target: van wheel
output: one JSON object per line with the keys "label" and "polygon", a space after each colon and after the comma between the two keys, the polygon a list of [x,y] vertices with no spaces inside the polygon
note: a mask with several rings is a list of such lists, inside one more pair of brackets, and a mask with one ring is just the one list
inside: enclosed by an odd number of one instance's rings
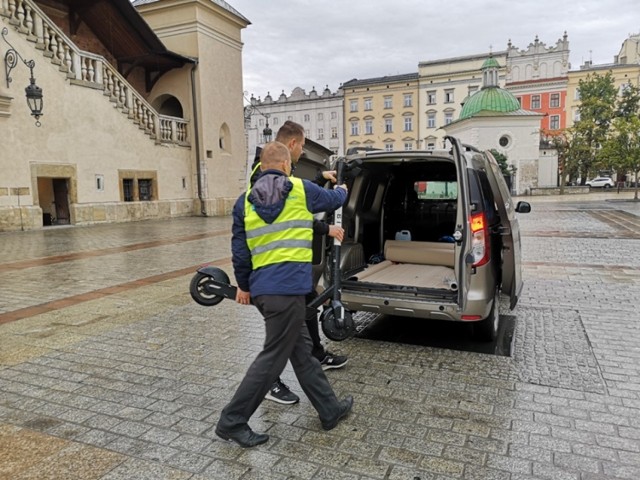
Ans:
{"label": "van wheel", "polygon": [[500,296],[499,291],[497,288],[495,293],[492,306],[488,316],[484,319],[473,324],[473,333],[476,340],[484,342],[491,342],[496,339],[499,325],[499,308]]}

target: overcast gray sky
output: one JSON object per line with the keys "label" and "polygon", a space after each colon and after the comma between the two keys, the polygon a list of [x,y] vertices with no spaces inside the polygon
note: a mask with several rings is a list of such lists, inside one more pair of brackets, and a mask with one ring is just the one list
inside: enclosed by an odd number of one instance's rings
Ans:
{"label": "overcast gray sky", "polygon": [[640,33],[640,1],[636,0],[453,0],[445,1],[417,0],[227,0],[237,10],[252,22],[242,33],[244,90],[262,98],[270,91],[275,98],[283,89],[288,96],[297,85],[308,93],[314,86],[320,92],[327,84],[332,92],[347,80],[417,72],[418,62],[488,52],[491,45],[494,51],[506,50],[509,38],[517,48],[524,49],[538,36],[540,41],[551,47],[567,31],[570,47],[570,61],[573,70],[591,57],[594,63],[611,63],[629,34]]}

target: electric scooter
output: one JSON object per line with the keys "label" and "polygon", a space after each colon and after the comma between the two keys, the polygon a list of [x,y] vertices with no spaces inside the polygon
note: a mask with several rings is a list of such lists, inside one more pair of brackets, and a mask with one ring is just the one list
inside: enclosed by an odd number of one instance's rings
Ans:
{"label": "electric scooter", "polygon": [[[322,312],[320,321],[323,332],[330,340],[339,341],[345,340],[355,333],[355,326],[351,313],[343,305],[341,301],[341,273],[340,269],[341,243],[338,239],[334,238],[331,257],[331,285],[315,298],[307,307],[316,309],[331,297],[331,303]],[[228,275],[221,268],[210,266],[205,266],[198,269],[190,283],[190,294],[197,303],[204,306],[214,306],[220,303],[224,298],[235,300],[238,287],[231,285]],[[347,166],[344,159],[340,158],[336,163],[336,173],[337,185],[344,184],[344,172],[360,164],[356,162],[351,166]],[[334,212],[333,224],[342,227],[342,206]]]}

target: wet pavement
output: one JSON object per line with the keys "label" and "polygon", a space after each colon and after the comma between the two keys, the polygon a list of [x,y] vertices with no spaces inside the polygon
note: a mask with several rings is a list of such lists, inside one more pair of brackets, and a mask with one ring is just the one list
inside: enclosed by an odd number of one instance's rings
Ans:
{"label": "wet pavement", "polygon": [[436,479],[563,480],[640,479],[640,220],[640,203],[630,201],[631,194],[597,193],[586,195],[522,198],[532,203],[533,211],[521,217],[525,291],[515,311],[502,310],[501,320],[510,339],[498,349],[474,348],[466,332],[447,326],[404,325],[396,330],[380,320],[362,319],[358,336],[344,342],[326,342],[330,349],[350,356],[347,367],[327,373],[338,395],[354,394],[354,412],[334,430],[326,433],[288,366],[282,378],[303,397],[299,405],[283,406],[264,401],[251,421],[253,429],[270,433],[270,442],[248,451],[217,439],[213,431],[221,408],[226,404],[263,341],[263,323],[255,310],[226,300],[210,309],[193,303],[186,289],[196,266],[210,262],[230,272],[230,218],[187,218],[84,227],[53,227],[39,231],[0,233],[0,479],[243,479],[431,480]]}

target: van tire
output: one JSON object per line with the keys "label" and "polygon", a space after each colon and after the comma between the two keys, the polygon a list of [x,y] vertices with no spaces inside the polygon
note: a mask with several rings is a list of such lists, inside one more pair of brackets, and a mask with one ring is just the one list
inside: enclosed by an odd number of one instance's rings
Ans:
{"label": "van tire", "polygon": [[499,324],[499,312],[500,294],[498,289],[496,289],[491,309],[488,316],[484,319],[475,323],[473,326],[473,334],[475,339],[482,342],[491,342],[495,340],[497,336]]}

